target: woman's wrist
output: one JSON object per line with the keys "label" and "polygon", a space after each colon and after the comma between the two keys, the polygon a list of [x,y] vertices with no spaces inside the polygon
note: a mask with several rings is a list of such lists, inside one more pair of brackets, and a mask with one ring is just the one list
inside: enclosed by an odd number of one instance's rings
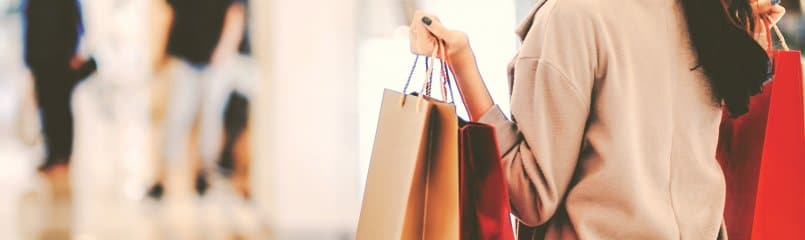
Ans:
{"label": "woman's wrist", "polygon": [[450,59],[451,63],[459,63],[464,64],[472,62],[476,61],[475,60],[474,54],[472,50],[469,46],[465,46],[467,47],[461,47],[457,49],[452,49],[448,48],[449,61]]}
{"label": "woman's wrist", "polygon": [[489,108],[495,105],[480,75],[474,54],[470,47],[454,49],[453,51],[448,51],[450,64],[453,69],[462,98],[472,121],[479,119]]}
{"label": "woman's wrist", "polygon": [[451,33],[451,37],[446,43],[446,47],[447,53],[452,60],[459,60],[465,58],[474,58],[472,50],[470,46],[468,36],[462,32],[455,31]]}
{"label": "woman's wrist", "polygon": [[448,47],[447,51],[449,63],[454,70],[459,69],[477,69],[477,64],[473,50],[468,46],[470,45],[466,44],[464,46],[452,48]]}

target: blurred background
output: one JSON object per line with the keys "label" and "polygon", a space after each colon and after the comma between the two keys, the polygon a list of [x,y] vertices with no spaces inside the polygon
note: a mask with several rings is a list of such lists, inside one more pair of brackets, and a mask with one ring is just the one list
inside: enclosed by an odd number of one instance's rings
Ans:
{"label": "blurred background", "polygon": [[[0,239],[353,239],[383,88],[401,89],[414,58],[408,50],[408,24],[416,8],[436,13],[447,26],[468,32],[484,78],[498,103],[507,112],[506,65],[519,46],[513,31],[534,4],[534,0],[306,0],[0,0],[0,192]],[[780,25],[794,50],[805,44],[805,26],[798,1],[782,1],[789,11]]]}

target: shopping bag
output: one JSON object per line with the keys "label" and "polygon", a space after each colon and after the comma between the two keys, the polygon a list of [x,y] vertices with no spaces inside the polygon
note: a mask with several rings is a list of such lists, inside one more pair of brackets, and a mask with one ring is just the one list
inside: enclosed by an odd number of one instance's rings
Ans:
{"label": "shopping bag", "polygon": [[757,195],[755,203],[752,239],[805,239],[805,118],[803,104],[803,81],[800,51],[776,51],[774,55],[775,61],[775,75],[771,97],[764,144],[757,185]]}
{"label": "shopping bag", "polygon": [[730,239],[750,239],[754,213],[755,197],[757,193],[757,185],[762,155],[771,95],[772,83],[765,85],[760,93],[750,98],[750,104],[748,113],[732,119],[725,107],[720,129],[719,144],[717,158],[721,164],[726,182],[727,192],[724,214],[725,222]]}
{"label": "shopping bag", "polygon": [[762,92],[750,99],[750,108],[748,113],[735,119],[725,117],[722,123],[717,157],[722,165],[727,183],[727,195],[725,213],[726,228],[730,239],[805,239],[805,169],[805,107],[803,95],[803,81],[801,57],[799,51],[789,51],[776,26],[775,29],[786,50],[773,51],[772,57],[774,76],[771,82],[765,86]]}
{"label": "shopping bag", "polygon": [[508,195],[507,186],[496,141],[494,128],[485,124],[468,122],[462,122],[459,132],[460,195],[461,223],[461,239],[468,240],[482,239],[487,240],[514,240],[510,214],[510,203]]}
{"label": "shopping bag", "polygon": [[[404,87],[403,93],[387,89],[384,93],[359,220],[356,239],[361,240],[394,239],[423,239],[444,240],[459,239],[459,220],[458,121],[454,104],[438,100],[430,97],[430,81],[426,81],[421,94],[407,94]],[[428,74],[432,74],[432,62],[428,68]]]}

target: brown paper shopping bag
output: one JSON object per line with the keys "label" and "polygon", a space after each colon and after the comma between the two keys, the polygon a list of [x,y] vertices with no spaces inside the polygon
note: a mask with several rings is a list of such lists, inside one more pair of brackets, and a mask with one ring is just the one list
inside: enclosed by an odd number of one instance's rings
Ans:
{"label": "brown paper shopping bag", "polygon": [[[459,238],[458,129],[458,122],[454,104],[440,101],[430,97],[430,84],[427,80],[422,96],[389,90],[384,92],[376,135],[367,178],[357,232],[356,239],[361,240],[394,239],[421,239],[450,240]],[[431,75],[433,63],[431,63],[427,72]]]}

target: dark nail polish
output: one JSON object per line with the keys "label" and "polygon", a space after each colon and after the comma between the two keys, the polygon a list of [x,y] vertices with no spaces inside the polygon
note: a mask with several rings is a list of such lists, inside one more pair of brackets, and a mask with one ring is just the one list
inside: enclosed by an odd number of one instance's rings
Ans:
{"label": "dark nail polish", "polygon": [[771,0],[771,4],[774,5],[776,5],[780,3],[780,0]]}
{"label": "dark nail polish", "polygon": [[422,18],[422,22],[429,26],[431,25],[432,21],[429,17],[425,16]]}

